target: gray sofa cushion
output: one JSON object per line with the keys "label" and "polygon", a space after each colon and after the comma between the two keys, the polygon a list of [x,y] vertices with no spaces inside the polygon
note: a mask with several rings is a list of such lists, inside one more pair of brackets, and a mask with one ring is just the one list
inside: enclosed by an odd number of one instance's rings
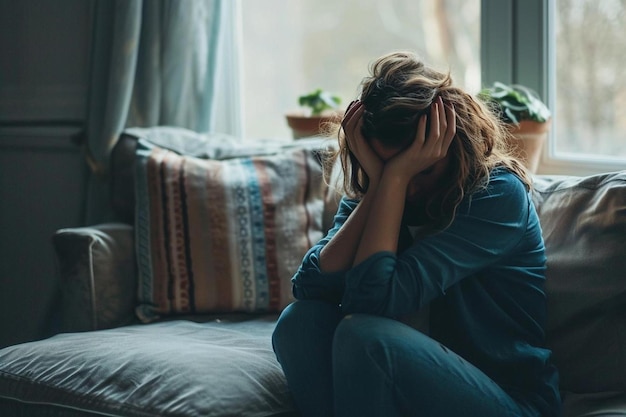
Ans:
{"label": "gray sofa cushion", "polygon": [[561,389],[572,393],[592,393],[606,391],[626,392],[626,273],[626,171],[583,177],[536,177],[534,197],[541,221],[548,262],[547,277],[548,314],[547,332],[548,342],[561,375]]}
{"label": "gray sofa cushion", "polygon": [[0,415],[8,416],[11,410],[24,409],[23,405],[47,404],[48,415],[82,415],[75,412],[144,417],[151,416],[201,416],[210,417],[233,416],[286,416],[294,411],[281,369],[272,351],[270,339],[276,316],[258,317],[244,317],[201,323],[182,320],[145,325],[136,325],[86,333],[60,334],[44,341],[14,346],[0,351],[0,410]]}
{"label": "gray sofa cushion", "polygon": [[605,392],[601,393],[583,394],[562,393],[563,407],[563,417],[622,417],[626,416],[626,393],[622,392]]}

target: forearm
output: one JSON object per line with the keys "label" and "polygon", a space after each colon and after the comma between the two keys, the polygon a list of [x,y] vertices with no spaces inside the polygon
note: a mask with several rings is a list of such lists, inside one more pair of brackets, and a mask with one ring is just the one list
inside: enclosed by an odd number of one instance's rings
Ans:
{"label": "forearm", "polygon": [[385,251],[396,253],[405,201],[406,189],[407,185],[406,180],[390,175],[383,175],[380,184],[373,197],[367,220],[364,225],[363,231],[360,239],[354,259],[353,265],[356,265],[376,253]]}
{"label": "forearm", "polygon": [[348,218],[341,228],[322,250],[320,253],[320,269],[328,273],[347,270],[353,266],[355,255],[361,239],[375,196],[378,186],[374,183],[370,183],[368,191]]}

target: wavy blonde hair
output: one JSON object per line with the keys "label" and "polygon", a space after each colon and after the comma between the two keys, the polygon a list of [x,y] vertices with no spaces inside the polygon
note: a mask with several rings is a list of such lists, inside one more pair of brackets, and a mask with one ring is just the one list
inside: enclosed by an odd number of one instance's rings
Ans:
{"label": "wavy blonde hair", "polygon": [[[504,167],[518,176],[529,190],[531,186],[530,175],[524,167],[511,153],[505,138],[510,134],[506,127],[488,106],[454,85],[450,74],[437,71],[428,67],[412,52],[393,52],[379,58],[372,63],[369,76],[362,80],[360,99],[364,106],[362,134],[366,140],[375,139],[394,148],[406,146],[414,139],[420,116],[428,113],[433,101],[440,95],[446,105],[453,105],[456,113],[456,136],[449,149],[450,160],[447,183],[443,184],[440,191],[429,200],[426,206],[427,213],[432,220],[431,229],[443,229],[450,224],[460,203],[466,195],[486,186],[491,170],[496,167]],[[339,147],[331,162],[339,158],[343,173],[342,191],[350,197],[359,198],[367,191],[369,179],[349,148],[337,124]]]}

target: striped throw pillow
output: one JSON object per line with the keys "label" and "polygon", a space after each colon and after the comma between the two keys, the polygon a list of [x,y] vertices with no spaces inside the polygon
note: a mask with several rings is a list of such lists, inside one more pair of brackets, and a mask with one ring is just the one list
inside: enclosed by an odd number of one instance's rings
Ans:
{"label": "striped throw pillow", "polygon": [[140,141],[136,156],[136,244],[139,282],[137,316],[146,323],[167,315],[227,312],[278,312],[292,301],[290,280],[308,249],[322,237],[322,217],[326,187],[322,177],[322,168],[315,150],[303,148],[285,149],[275,154],[244,157],[226,160],[210,160],[181,155],[165,149],[148,145]]}

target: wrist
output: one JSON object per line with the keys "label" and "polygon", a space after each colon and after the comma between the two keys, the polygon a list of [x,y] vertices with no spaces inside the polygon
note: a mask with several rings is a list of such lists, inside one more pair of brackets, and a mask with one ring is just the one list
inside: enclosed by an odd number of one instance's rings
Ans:
{"label": "wrist", "polygon": [[375,191],[378,187],[381,179],[380,176],[375,176],[377,177],[369,177],[369,179],[367,193],[371,193],[370,194]]}
{"label": "wrist", "polygon": [[395,172],[393,169],[385,169],[383,172],[379,182],[379,184],[384,182],[386,187],[399,187],[405,190],[412,178],[404,173]]}

